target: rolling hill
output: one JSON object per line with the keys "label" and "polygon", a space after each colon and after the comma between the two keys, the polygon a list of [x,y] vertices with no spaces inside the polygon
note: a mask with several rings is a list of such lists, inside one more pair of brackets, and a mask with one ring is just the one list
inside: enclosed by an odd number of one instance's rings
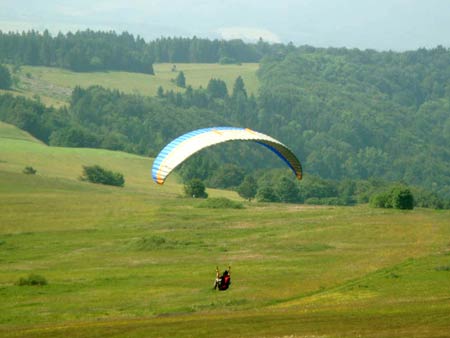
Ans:
{"label": "rolling hill", "polygon": [[[152,159],[120,152],[92,149],[48,147],[15,127],[0,123],[0,297],[3,301],[0,316],[0,336],[7,337],[115,336],[120,337],[230,337],[305,337],[445,337],[450,330],[449,279],[450,264],[449,227],[450,212],[420,209],[408,211],[373,209],[366,207],[325,207],[279,204],[245,203],[245,209],[216,209],[200,208],[202,201],[181,197],[181,188],[174,178],[162,187],[152,183],[149,173]],[[99,164],[125,174],[125,188],[109,187],[78,181],[82,165]],[[229,291],[220,293],[211,290],[216,264],[222,269],[232,264],[232,285]],[[31,274],[42,275],[49,283],[44,286],[19,286],[16,281]],[[26,164],[37,168],[37,175],[27,175],[20,173]],[[211,195],[238,198],[232,192],[214,191]]]}

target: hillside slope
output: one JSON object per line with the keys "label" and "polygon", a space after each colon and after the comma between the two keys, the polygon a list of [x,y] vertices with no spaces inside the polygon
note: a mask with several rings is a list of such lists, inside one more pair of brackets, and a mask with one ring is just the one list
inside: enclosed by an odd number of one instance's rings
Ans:
{"label": "hillside slope", "polygon": [[[276,204],[247,203],[245,209],[215,209],[201,208],[202,201],[180,197],[180,186],[173,181],[161,187],[150,182],[151,159],[119,152],[91,149],[45,147],[14,127],[2,124],[0,128],[0,297],[3,301],[0,316],[0,336],[5,337],[115,336],[120,337],[228,337],[237,335],[245,337],[316,336],[339,337],[444,337],[450,331],[449,278],[449,211],[418,210],[410,211],[371,209],[367,207],[323,207]],[[102,186],[78,181],[81,165],[97,163],[125,173],[125,188]],[[219,293],[211,290],[215,267],[226,268],[227,264],[232,264],[232,284],[230,291]],[[32,273],[45,277],[49,283],[44,286],[19,286],[16,282]],[[38,175],[25,175],[20,172],[25,165],[33,165],[38,171]],[[229,193],[217,191],[223,197]]]}

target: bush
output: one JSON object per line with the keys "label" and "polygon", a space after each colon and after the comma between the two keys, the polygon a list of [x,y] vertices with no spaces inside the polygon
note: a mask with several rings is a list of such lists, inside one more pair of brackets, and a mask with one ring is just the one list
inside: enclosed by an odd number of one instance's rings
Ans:
{"label": "bush", "polygon": [[184,188],[184,189],[186,196],[194,198],[205,198],[209,197],[205,190],[205,186],[203,182],[199,179],[195,178],[185,183]]}
{"label": "bush", "polygon": [[405,210],[410,210],[414,208],[414,198],[410,190],[406,187],[398,186],[393,186],[389,192],[384,192],[376,194],[371,197],[369,202],[372,207],[383,208],[393,208]]}
{"label": "bush", "polygon": [[27,277],[22,277],[18,280],[16,284],[20,286],[40,286],[47,285],[48,283],[46,279],[42,276],[35,274],[31,274]]}
{"label": "bush", "polygon": [[201,203],[198,207],[204,208],[221,209],[243,209],[244,207],[242,203],[235,201],[230,200],[226,198],[211,198]]}
{"label": "bush", "polygon": [[92,166],[83,166],[83,175],[81,176],[81,180],[86,181],[93,183],[123,187],[125,182],[123,175],[120,173],[107,170],[97,165]]}
{"label": "bush", "polygon": [[274,189],[270,186],[264,186],[258,189],[256,197],[258,202],[279,202],[279,198]]}
{"label": "bush", "polygon": [[371,196],[369,201],[369,205],[376,208],[392,208],[392,205],[390,201],[390,197],[388,193],[384,192],[382,193],[381,193],[374,195]]}
{"label": "bush", "polygon": [[408,210],[412,210],[414,207],[414,198],[411,192],[408,188],[402,187],[394,187],[391,191],[390,196],[391,194],[392,207],[397,209]]}
{"label": "bush", "polygon": [[23,171],[24,174],[33,175],[35,175],[37,172],[37,170],[30,166],[28,166],[24,168]]}
{"label": "bush", "polygon": [[417,207],[428,208],[441,209],[445,209],[446,207],[446,201],[435,193],[430,191],[428,191],[422,188],[417,188],[417,187],[413,189],[414,202],[414,206]]}

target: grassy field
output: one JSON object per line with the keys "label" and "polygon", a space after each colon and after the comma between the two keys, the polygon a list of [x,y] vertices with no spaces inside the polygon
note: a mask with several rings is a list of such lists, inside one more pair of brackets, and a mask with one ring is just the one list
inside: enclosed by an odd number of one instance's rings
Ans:
{"label": "grassy field", "polygon": [[[276,204],[245,203],[245,209],[214,210],[198,207],[201,201],[184,198],[174,176],[163,186],[154,185],[150,177],[151,159],[118,152],[89,149],[51,148],[6,124],[0,124],[0,298],[0,337],[327,337],[448,337],[450,330],[450,212],[421,209],[412,211],[372,209],[366,206],[348,207],[323,207]],[[125,188],[108,187],[78,181],[84,164],[97,164],[125,173]],[[228,263],[232,265],[232,287],[226,292],[211,291],[216,264],[224,269]],[[42,275],[49,281],[46,286],[20,286],[15,282],[31,273]],[[209,191],[210,195],[239,199],[233,192]],[[27,164],[38,170],[37,176],[20,173]]]}
{"label": "grassy field", "polygon": [[[20,79],[18,85],[13,93],[30,97],[39,95],[43,103],[48,105],[61,106],[68,102],[72,89],[78,85],[84,87],[98,85],[108,88],[117,89],[126,93],[134,93],[147,96],[155,96],[160,85],[166,90],[184,91],[184,89],[177,87],[172,80],[176,79],[177,73],[172,71],[173,64],[162,63],[164,64],[154,64],[155,75],[149,75],[137,73],[119,72],[110,71],[106,72],[79,73],[57,68],[29,66],[22,66],[16,76]],[[259,85],[256,73],[258,66],[257,62],[239,65],[201,64],[176,64],[177,71],[183,71],[186,78],[186,84],[195,88],[206,87],[211,78],[219,78],[226,82],[230,94],[235,80],[239,75],[243,78],[248,92],[256,94]]]}

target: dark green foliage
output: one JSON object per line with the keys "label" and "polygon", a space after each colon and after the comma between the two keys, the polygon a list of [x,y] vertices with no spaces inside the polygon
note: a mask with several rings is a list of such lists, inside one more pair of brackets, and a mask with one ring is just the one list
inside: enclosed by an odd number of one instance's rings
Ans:
{"label": "dark green foliage", "polygon": [[179,87],[185,88],[186,86],[186,79],[183,71],[180,71],[177,76],[175,80],[176,85]]}
{"label": "dark green foliage", "polygon": [[[217,164],[208,157],[210,151],[206,150],[202,153],[196,154],[184,162],[180,167],[179,172],[184,182],[197,178],[204,180],[215,173],[217,169]],[[216,186],[213,184],[208,184],[212,187]]]}
{"label": "dark green foliage", "polygon": [[255,197],[258,189],[257,182],[254,178],[254,177],[249,175],[245,177],[243,181],[239,186],[237,190],[238,194],[249,201]]}
{"label": "dark green foliage", "polygon": [[403,187],[396,187],[391,190],[392,206],[393,208],[405,210],[412,210],[414,207],[414,198],[409,188]]}
{"label": "dark green foliage", "polygon": [[185,195],[189,197],[196,198],[206,198],[209,196],[208,195],[205,190],[206,190],[205,185],[200,179],[195,178],[185,183],[184,186]]}
{"label": "dark green foliage", "polygon": [[299,189],[296,182],[291,179],[287,177],[281,177],[278,181],[275,190],[281,202],[290,203],[300,202],[299,201]]}
{"label": "dark green foliage", "polygon": [[119,34],[110,31],[106,32],[87,30],[53,36],[46,30],[41,33],[33,30],[26,32],[0,32],[0,62],[17,63],[31,65],[56,66],[81,71],[121,70],[154,74],[152,62],[219,63],[225,63],[257,62],[265,55],[285,54],[289,47],[281,44],[271,44],[261,41],[256,44],[245,43],[241,40],[213,40],[194,38],[162,38],[149,42],[144,41],[140,36],[136,37],[126,32]]}
{"label": "dark green foliage", "polygon": [[23,169],[23,173],[26,174],[31,175],[35,175],[37,172],[38,171],[31,166],[27,166]]}
{"label": "dark green foliage", "polygon": [[18,280],[16,284],[20,286],[43,286],[48,284],[46,278],[40,275],[35,274],[31,274],[26,277],[22,277]]}
{"label": "dark green foliage", "polygon": [[7,67],[0,64],[0,89],[8,89],[10,88],[12,84],[12,80],[10,72],[8,68]]}
{"label": "dark green foliage", "polygon": [[225,198],[209,198],[197,206],[201,208],[223,209],[243,209],[244,207],[242,203]]}
{"label": "dark green foliage", "polygon": [[239,186],[242,182],[244,178],[244,170],[236,164],[226,163],[221,166],[212,174],[211,178],[208,183],[211,187],[220,188],[231,188]]}
{"label": "dark green foliage", "polygon": [[100,146],[100,140],[98,136],[94,133],[89,131],[82,127],[78,126],[72,126],[70,127],[64,128],[54,131],[50,136],[49,140],[49,144],[55,146],[78,147],[87,147],[96,148]]}
{"label": "dark green foliage", "polygon": [[43,33],[32,31],[17,33],[12,32],[6,33],[0,32],[0,61],[11,63],[19,63],[29,65],[38,65],[67,68],[77,72],[112,70],[120,70],[153,74],[153,58],[148,50],[148,46],[143,39],[124,32],[119,35],[114,32],[96,32],[89,30],[64,34],[60,33],[56,36],[52,36],[46,29]]}
{"label": "dark green foliage", "polygon": [[208,82],[207,89],[207,90],[209,94],[212,98],[219,98],[224,99],[228,96],[228,92],[227,87],[225,82],[219,79],[215,79],[213,78]]}
{"label": "dark green foliage", "polygon": [[157,90],[157,95],[159,98],[163,98],[164,96],[164,90],[162,86],[159,86]]}
{"label": "dark green foliage", "polygon": [[417,187],[412,190],[414,198],[414,203],[415,207],[431,208],[438,209],[446,209],[450,208],[450,201],[446,201],[440,197],[435,193]]}
{"label": "dark green foliage", "polygon": [[267,186],[263,186],[258,189],[256,197],[259,202],[279,202],[279,198],[275,191],[273,187],[266,185]]}
{"label": "dark green foliage", "polygon": [[374,207],[383,208],[392,208],[406,210],[410,210],[414,208],[414,198],[409,188],[401,186],[393,186],[390,190],[378,193],[372,196],[370,200],[370,205]]}
{"label": "dark green foliage", "polygon": [[232,96],[233,99],[237,99],[239,96],[243,96],[246,100],[247,98],[247,93],[246,91],[244,82],[241,76],[238,76],[236,79],[233,87]]}
{"label": "dark green foliage", "polygon": [[9,94],[0,95],[0,120],[14,125],[21,129],[26,131],[35,137],[47,143],[51,134],[52,130],[55,130],[67,123],[67,112],[64,108],[60,110],[46,107],[38,101],[29,99],[19,96],[16,97]]}
{"label": "dark green foliage", "polygon": [[369,203],[372,207],[381,208],[392,208],[391,198],[390,197],[389,193],[385,192],[381,193],[380,193],[373,195],[370,199]]}
{"label": "dark green foliage", "polygon": [[100,184],[116,186],[123,187],[125,182],[123,174],[105,169],[97,165],[91,166],[83,166],[83,173],[81,177],[82,181],[88,181],[92,183],[96,183]]}
{"label": "dark green foliage", "polygon": [[449,164],[450,154],[450,121],[448,116],[449,96],[445,89],[450,79],[450,50],[441,47],[401,53],[366,51],[330,48],[324,49],[303,46],[283,57],[263,59],[259,72],[261,82],[259,100],[259,130],[279,138],[291,147],[300,158],[307,172],[329,179],[356,178],[365,180],[371,177],[380,177],[392,181],[402,180],[408,183],[430,188],[445,196],[450,197],[450,168]]}
{"label": "dark green foliage", "polygon": [[299,196],[300,194],[300,200],[307,200],[311,198],[323,198],[338,197],[338,193],[336,183],[330,180],[328,180],[312,175],[305,175],[301,182]]}

